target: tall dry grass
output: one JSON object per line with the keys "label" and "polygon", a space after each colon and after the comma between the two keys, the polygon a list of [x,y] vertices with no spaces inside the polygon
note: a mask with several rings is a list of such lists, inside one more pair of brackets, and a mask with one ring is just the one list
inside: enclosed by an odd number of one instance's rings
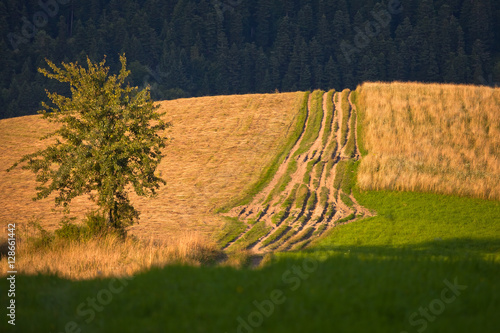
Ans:
{"label": "tall dry grass", "polygon": [[[184,264],[198,266],[205,263],[214,262],[218,259],[221,253],[215,242],[198,232],[185,232],[178,235],[170,241],[148,240],[139,240],[135,238],[128,238],[124,240],[116,235],[110,235],[85,241],[70,241],[56,238],[49,243],[44,245],[39,231],[29,227],[18,228],[16,255],[16,266],[18,273],[25,274],[51,273],[67,278],[77,280],[113,276],[126,276],[155,267],[162,267],[169,264]],[[1,275],[8,271],[7,266],[7,258],[3,255],[0,261]]]}
{"label": "tall dry grass", "polygon": [[459,85],[404,83],[365,83],[359,89],[359,106],[364,115],[364,138],[369,154],[363,159],[359,169],[358,181],[361,189],[387,189],[436,192],[441,193],[463,195],[500,200],[500,88],[495,88]]}

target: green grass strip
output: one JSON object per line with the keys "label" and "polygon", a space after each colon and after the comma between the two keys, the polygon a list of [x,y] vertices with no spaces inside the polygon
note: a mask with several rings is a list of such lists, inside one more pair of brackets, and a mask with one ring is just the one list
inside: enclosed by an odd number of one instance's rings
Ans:
{"label": "green grass strip", "polygon": [[353,213],[349,215],[348,216],[337,221],[336,223],[343,223],[351,220],[355,218],[357,214]]}
{"label": "green grass strip", "polygon": [[322,224],[314,231],[312,236],[315,237],[321,235],[326,229],[328,224],[324,223]]}
{"label": "green grass strip", "polygon": [[316,190],[319,187],[320,183],[321,175],[322,175],[325,164],[325,162],[324,161],[320,161],[315,165],[313,185]]}
{"label": "green grass strip", "polygon": [[250,230],[239,239],[236,242],[232,248],[235,250],[246,249],[268,233],[272,228],[266,225],[265,221],[260,221],[255,224]]}
{"label": "green grass strip", "polygon": [[308,185],[302,184],[299,188],[297,192],[295,203],[295,208],[297,208],[301,209],[304,205],[306,202],[307,198],[309,195],[309,190],[307,186]]}
{"label": "green grass strip", "polygon": [[332,127],[332,121],[334,108],[333,101],[333,95],[335,91],[334,88],[326,93],[326,110],[324,110],[326,113],[326,117],[325,128],[322,139],[322,145],[325,146],[331,133]]}
{"label": "green grass strip", "polygon": [[362,103],[362,99],[360,98],[361,92],[361,86],[357,90],[352,92],[352,101],[355,106],[356,104],[357,114],[357,143],[359,151],[362,156],[367,156],[368,152],[365,146],[364,138],[363,134],[364,132],[365,124],[366,106]]}
{"label": "green grass strip", "polygon": [[290,206],[294,203],[299,184],[295,184],[292,190],[289,195],[282,204],[281,208],[282,207],[283,208],[292,207]]}
{"label": "green grass strip", "polygon": [[316,161],[317,160],[312,160],[308,162],[306,169],[306,171],[303,178],[303,183],[305,184],[309,184],[310,182],[312,170]]}
{"label": "green grass strip", "polygon": [[345,146],[347,139],[347,135],[348,123],[350,115],[350,105],[348,99],[348,98],[350,91],[349,89],[345,89],[342,93],[341,95],[342,107],[342,118],[341,135],[340,142],[341,146]]}
{"label": "green grass strip", "polygon": [[322,102],[322,97],[325,91],[319,90],[315,90],[311,95],[311,101],[309,109],[309,117],[307,123],[306,130],[302,139],[299,146],[298,150],[294,153],[294,157],[295,157],[308,151],[316,139],[318,138],[321,127],[323,115]]}
{"label": "green grass strip", "polygon": [[342,201],[349,207],[353,207],[354,203],[353,202],[349,196],[342,192],[340,196]]}
{"label": "green grass strip", "polygon": [[336,175],[334,181],[334,188],[338,190],[342,189],[341,190],[348,195],[351,194],[352,188],[354,187],[356,180],[356,170],[359,165],[359,161],[349,160],[347,161],[341,161],[337,164]]}
{"label": "green grass strip", "polygon": [[233,241],[241,234],[245,231],[247,227],[245,223],[241,221],[237,218],[228,217],[224,217],[226,221],[223,227],[216,238],[218,243],[221,247],[225,247],[228,244]]}
{"label": "green grass strip", "polygon": [[257,181],[246,190],[242,197],[232,201],[216,210],[217,213],[228,212],[230,208],[247,204],[251,201],[253,197],[263,189],[272,179],[281,164],[299,139],[304,130],[307,117],[307,110],[310,91],[304,93],[304,96],[293,125],[293,129],[290,133],[276,156],[271,162],[268,167],[266,167]]}
{"label": "green grass strip", "polygon": [[267,246],[271,244],[284,234],[291,229],[291,227],[285,224],[283,224],[277,229],[266,239],[262,242],[263,247],[264,246]]}
{"label": "green grass strip", "polygon": [[313,233],[314,229],[314,227],[309,227],[303,230],[289,241],[288,244],[291,246],[310,237]]}
{"label": "green grass strip", "polygon": [[320,199],[319,201],[321,206],[323,206],[327,203],[328,199],[329,191],[327,187],[322,187],[320,191]]}
{"label": "green grass strip", "polygon": [[336,173],[334,181],[334,188],[338,190],[340,190],[345,173],[345,171],[347,168],[347,161],[339,161],[337,164],[336,169]]}
{"label": "green grass strip", "polygon": [[282,245],[289,239],[294,235],[296,234],[297,230],[293,228],[289,230],[288,230],[280,239],[269,246],[270,251],[271,250],[274,250],[278,248]]}
{"label": "green grass strip", "polygon": [[345,155],[350,158],[354,157],[355,149],[355,140],[356,134],[355,130],[356,122],[356,113],[353,109],[352,112],[350,120],[350,131],[348,140],[346,146],[345,151]]}
{"label": "green grass strip", "polygon": [[315,191],[312,191],[311,195],[309,197],[307,203],[307,207],[305,208],[309,211],[312,211],[315,207],[317,203],[317,195]]}
{"label": "green grass strip", "polygon": [[271,222],[276,225],[282,220],[286,213],[286,210],[283,210],[278,213],[273,215],[272,219],[271,217]]}

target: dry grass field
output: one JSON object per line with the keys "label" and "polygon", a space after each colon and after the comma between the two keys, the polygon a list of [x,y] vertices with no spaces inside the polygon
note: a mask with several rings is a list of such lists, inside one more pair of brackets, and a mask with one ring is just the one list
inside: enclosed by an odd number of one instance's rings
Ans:
{"label": "dry grass field", "polygon": [[358,102],[364,118],[363,139],[369,154],[363,159],[359,169],[358,182],[362,189],[389,189],[432,192],[470,196],[489,199],[500,199],[500,89],[474,86],[407,83],[366,83],[357,89],[359,94]]}
{"label": "dry grass field", "polygon": [[[222,224],[222,218],[213,213],[216,208],[243,194],[251,184],[258,180],[263,169],[268,165],[287,136],[297,114],[304,93],[291,93],[232,96],[224,96],[174,100],[161,102],[161,111],[166,111],[166,120],[173,124],[167,135],[171,138],[165,150],[165,157],[157,170],[168,183],[161,188],[156,198],[132,198],[141,214],[141,222],[130,229],[130,233],[146,240],[168,240],[171,236],[194,230],[202,237],[209,236]],[[42,147],[46,143],[37,139],[50,131],[50,125],[37,116],[0,120],[0,201],[2,205],[0,216],[2,231],[10,223],[24,223],[34,218],[49,230],[55,229],[62,217],[61,212],[53,212],[54,203],[53,198],[32,202],[36,185],[33,173],[17,168],[9,173],[4,171],[23,155]],[[72,205],[71,215],[81,218],[93,205],[85,198],[77,198]]]}

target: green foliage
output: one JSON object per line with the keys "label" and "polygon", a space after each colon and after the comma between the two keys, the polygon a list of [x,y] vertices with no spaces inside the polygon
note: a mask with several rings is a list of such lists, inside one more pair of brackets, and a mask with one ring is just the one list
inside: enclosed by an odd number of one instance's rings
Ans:
{"label": "green foliage", "polygon": [[57,205],[68,206],[73,198],[87,194],[100,208],[102,213],[106,215],[108,224],[117,229],[123,229],[138,220],[139,214],[130,202],[127,188],[131,187],[138,196],[153,196],[164,181],[155,175],[155,171],[162,157],[161,149],[165,147],[165,139],[158,134],[170,125],[161,120],[162,114],[157,112],[158,107],[152,102],[148,88],[141,91],[124,84],[130,72],[126,70],[126,60],[124,55],[120,59],[122,67],[118,75],[109,75],[109,67],[105,67],[105,60],[99,63],[94,63],[87,58],[87,69],[75,63],[63,63],[61,68],[47,60],[50,70],[44,69],[39,70],[44,76],[71,85],[71,96],[67,97],[56,93],[46,92],[52,104],[43,103],[42,113],[44,119],[56,124],[57,130],[43,138],[55,138],[56,142],[41,150],[24,156],[8,170],[22,164],[22,168],[34,172],[38,183],[36,200],[43,199],[56,192],[55,201]]}
{"label": "green foliage", "polygon": [[80,225],[74,224],[69,218],[64,218],[60,223],[60,227],[54,231],[55,235],[58,239],[63,239],[69,241],[85,241],[94,238],[101,238],[113,233],[119,236],[124,236],[123,230],[112,228],[107,224],[106,217],[101,213],[97,211],[94,211],[87,214]]}
{"label": "green foliage", "polygon": [[25,240],[29,245],[33,251],[49,249],[52,245],[55,238],[54,234],[48,231],[42,227],[41,223],[37,220],[30,220],[26,228],[27,235]]}
{"label": "green foliage", "polygon": [[[132,74],[129,78],[132,85],[150,85],[153,97],[158,100],[197,96],[256,93],[353,87],[365,81],[416,81],[491,84],[500,81],[498,20],[500,11],[500,1],[435,1],[422,5],[416,0],[411,1],[405,6],[404,15],[395,15],[384,31],[384,38],[370,38],[369,48],[357,49],[354,40],[356,27],[364,30],[364,23],[375,19],[372,15],[388,9],[387,3],[337,0],[332,2],[318,1],[313,2],[263,1],[259,2],[238,0],[189,2],[183,1],[154,1],[130,0],[121,7],[113,1],[93,1],[87,6],[69,6],[68,1],[55,1],[61,4],[54,9],[52,0],[44,0],[41,8],[28,1],[25,9],[4,1],[0,10],[4,38],[0,53],[0,118],[11,117],[35,113],[44,94],[44,88],[61,89],[36,72],[44,56],[57,62],[64,59],[84,61],[83,55],[88,54],[93,61],[108,53],[110,68],[118,68],[120,64],[116,54],[126,51],[131,64]],[[33,21],[33,13],[48,7],[48,22]],[[40,23],[46,27],[32,31]]]}

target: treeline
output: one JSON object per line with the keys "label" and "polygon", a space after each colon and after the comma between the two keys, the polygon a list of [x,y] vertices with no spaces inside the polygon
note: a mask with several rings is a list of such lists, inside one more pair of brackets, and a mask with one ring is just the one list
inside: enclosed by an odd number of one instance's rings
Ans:
{"label": "treeline", "polygon": [[119,65],[119,54],[126,53],[133,85],[150,85],[155,99],[168,99],[193,96],[321,89],[353,87],[365,80],[441,82],[487,84],[500,81],[500,1],[485,0],[392,0],[118,0],[0,0],[0,118],[36,113],[45,97],[45,89],[68,93],[67,89],[43,78],[35,69],[45,66],[45,57],[54,62],[84,62],[87,55],[96,62],[106,55],[108,64],[115,70]]}

